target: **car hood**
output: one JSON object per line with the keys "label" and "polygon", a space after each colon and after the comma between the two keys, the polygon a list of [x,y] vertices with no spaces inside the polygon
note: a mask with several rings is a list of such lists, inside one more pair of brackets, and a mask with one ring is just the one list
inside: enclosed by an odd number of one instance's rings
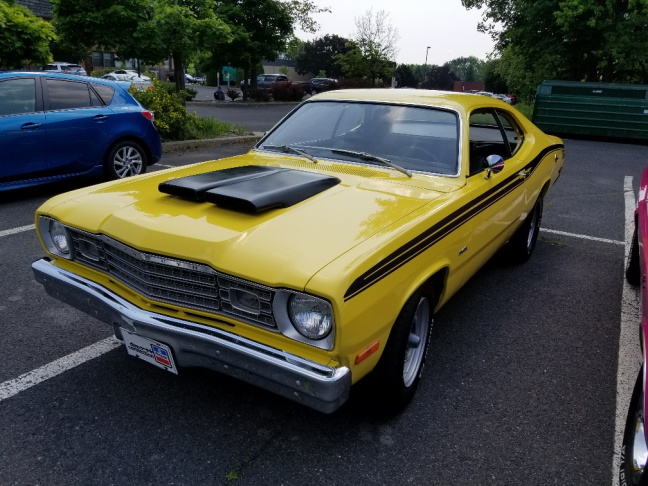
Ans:
{"label": "car hood", "polygon": [[[416,173],[412,179],[394,171],[331,163],[311,164],[292,157],[252,153],[247,155],[149,174],[139,177],[84,189],[56,197],[38,210],[70,225],[92,233],[102,233],[142,251],[208,264],[217,270],[272,286],[302,289],[317,271],[358,244],[397,223],[402,218],[460,185],[458,180],[425,176]],[[266,165],[337,177],[341,182],[288,207],[272,209],[254,214],[226,208],[209,202],[192,200],[159,192],[159,184],[174,179],[248,165]]]}

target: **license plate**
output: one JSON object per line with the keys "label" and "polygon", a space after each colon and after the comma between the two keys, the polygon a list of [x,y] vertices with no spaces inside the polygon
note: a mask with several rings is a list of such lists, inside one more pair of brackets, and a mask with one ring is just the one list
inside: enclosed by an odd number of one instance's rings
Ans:
{"label": "license plate", "polygon": [[128,354],[141,359],[156,366],[178,375],[177,369],[174,363],[170,347],[154,340],[132,333],[121,328],[122,336],[124,340]]}

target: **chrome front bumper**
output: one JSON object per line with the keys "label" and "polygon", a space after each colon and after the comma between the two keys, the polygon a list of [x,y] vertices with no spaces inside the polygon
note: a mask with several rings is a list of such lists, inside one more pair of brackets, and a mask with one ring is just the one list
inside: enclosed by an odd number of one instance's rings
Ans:
{"label": "chrome front bumper", "polygon": [[181,367],[194,366],[208,368],[245,381],[327,414],[333,412],[347,400],[351,385],[351,373],[348,367],[329,367],[239,336],[223,330],[185,320],[146,311],[137,307],[101,285],[55,266],[46,257],[33,263],[32,267],[36,280],[43,285],[48,294],[112,326],[117,338],[122,339],[121,329],[165,343],[172,348],[176,364]]}

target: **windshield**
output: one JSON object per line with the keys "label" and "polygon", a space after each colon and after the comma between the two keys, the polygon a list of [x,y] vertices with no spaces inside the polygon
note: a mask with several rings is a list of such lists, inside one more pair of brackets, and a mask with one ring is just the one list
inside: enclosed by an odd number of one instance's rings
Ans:
{"label": "windshield", "polygon": [[445,175],[457,175],[459,171],[458,153],[459,125],[457,115],[453,112],[433,108],[344,101],[317,101],[304,104],[264,139],[256,148],[274,151],[281,147],[290,147],[302,150],[313,157],[342,160],[356,163],[377,164],[376,158],[386,159],[407,170]]}

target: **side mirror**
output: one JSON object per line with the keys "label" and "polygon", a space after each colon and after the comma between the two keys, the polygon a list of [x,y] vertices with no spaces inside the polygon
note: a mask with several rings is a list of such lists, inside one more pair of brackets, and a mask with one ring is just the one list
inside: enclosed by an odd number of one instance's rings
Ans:
{"label": "side mirror", "polygon": [[496,154],[492,154],[486,158],[487,168],[485,179],[487,180],[491,179],[491,175],[492,173],[496,174],[500,172],[504,169],[504,160],[502,156]]}

